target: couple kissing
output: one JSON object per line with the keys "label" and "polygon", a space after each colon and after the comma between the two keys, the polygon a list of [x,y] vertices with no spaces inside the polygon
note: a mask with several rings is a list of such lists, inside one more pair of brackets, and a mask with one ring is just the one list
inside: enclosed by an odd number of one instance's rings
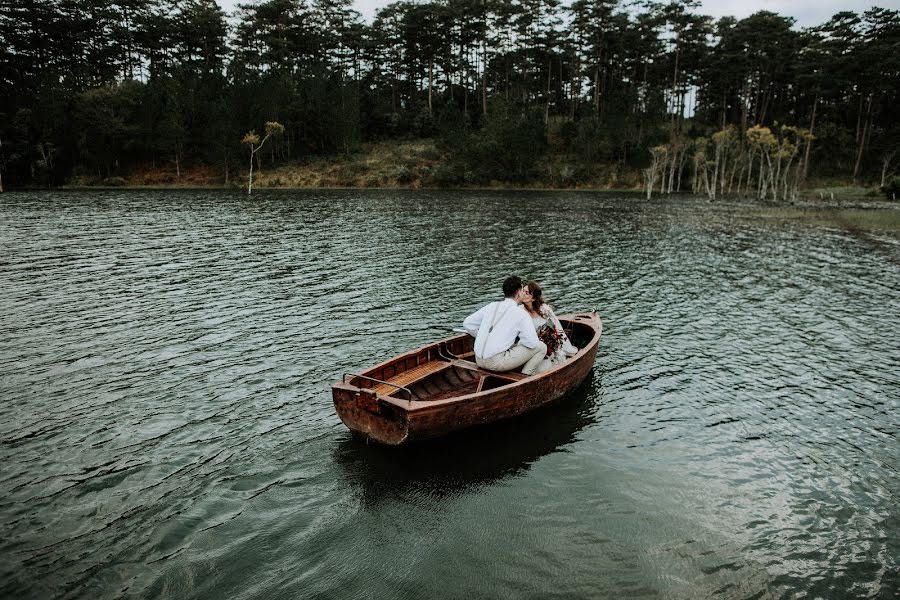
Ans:
{"label": "couple kissing", "polygon": [[504,281],[502,287],[504,299],[489,304],[464,319],[463,328],[475,338],[474,346],[475,362],[479,367],[496,372],[512,371],[521,367],[521,372],[526,375],[533,375],[545,372],[562,363],[578,351],[569,341],[559,321],[548,304],[544,301],[541,287],[534,281],[524,283],[518,276],[511,276]]}

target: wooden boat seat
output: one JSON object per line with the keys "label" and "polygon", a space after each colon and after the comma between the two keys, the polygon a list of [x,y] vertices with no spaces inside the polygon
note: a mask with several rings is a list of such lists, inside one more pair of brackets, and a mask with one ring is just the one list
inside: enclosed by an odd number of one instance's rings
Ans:
{"label": "wooden boat seat", "polygon": [[397,388],[393,386],[407,387],[419,380],[446,369],[450,367],[452,363],[440,361],[429,361],[407,370],[385,381],[393,385],[378,384],[372,388],[377,394],[386,395],[390,395],[397,392]]}
{"label": "wooden boat seat", "polygon": [[475,362],[461,359],[456,359],[448,363],[459,367],[464,368],[481,373],[484,376],[495,376],[516,381],[527,378],[528,376],[522,373],[515,371],[508,371],[502,372],[489,370],[478,366]]}
{"label": "wooden boat seat", "polygon": [[484,379],[491,376],[515,382],[528,377],[520,372],[497,372],[482,368],[472,361],[457,359],[443,361],[430,361],[407,370],[389,379],[384,383],[375,385],[371,388],[375,393],[388,396],[397,394],[399,387],[408,388],[417,382],[449,368],[453,366],[466,369],[478,373],[481,377],[479,384],[479,392]]}

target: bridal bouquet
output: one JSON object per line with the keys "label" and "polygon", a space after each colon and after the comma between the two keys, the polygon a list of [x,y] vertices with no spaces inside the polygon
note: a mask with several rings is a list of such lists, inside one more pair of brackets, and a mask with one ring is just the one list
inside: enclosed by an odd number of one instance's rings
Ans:
{"label": "bridal bouquet", "polygon": [[544,342],[547,347],[547,351],[545,357],[551,357],[563,343],[563,336],[562,332],[547,324],[540,327],[537,331],[537,335],[540,341]]}

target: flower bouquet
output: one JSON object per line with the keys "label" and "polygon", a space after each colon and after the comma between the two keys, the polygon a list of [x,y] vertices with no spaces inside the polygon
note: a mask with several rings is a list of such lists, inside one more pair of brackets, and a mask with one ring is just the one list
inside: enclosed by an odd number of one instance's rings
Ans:
{"label": "flower bouquet", "polygon": [[540,341],[546,344],[547,348],[545,356],[550,358],[563,343],[563,334],[562,332],[547,324],[540,327],[537,331],[537,335]]}

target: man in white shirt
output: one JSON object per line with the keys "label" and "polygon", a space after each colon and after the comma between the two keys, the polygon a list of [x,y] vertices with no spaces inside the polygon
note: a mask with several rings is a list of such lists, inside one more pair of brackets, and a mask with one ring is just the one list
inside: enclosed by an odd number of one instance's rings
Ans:
{"label": "man in white shirt", "polygon": [[530,292],[519,277],[514,276],[506,279],[503,284],[504,300],[490,303],[464,320],[463,326],[468,333],[474,337],[475,362],[480,367],[497,372],[510,371],[522,366],[522,374],[533,375],[546,354],[546,345],[538,339],[533,322],[521,303],[530,299]]}

